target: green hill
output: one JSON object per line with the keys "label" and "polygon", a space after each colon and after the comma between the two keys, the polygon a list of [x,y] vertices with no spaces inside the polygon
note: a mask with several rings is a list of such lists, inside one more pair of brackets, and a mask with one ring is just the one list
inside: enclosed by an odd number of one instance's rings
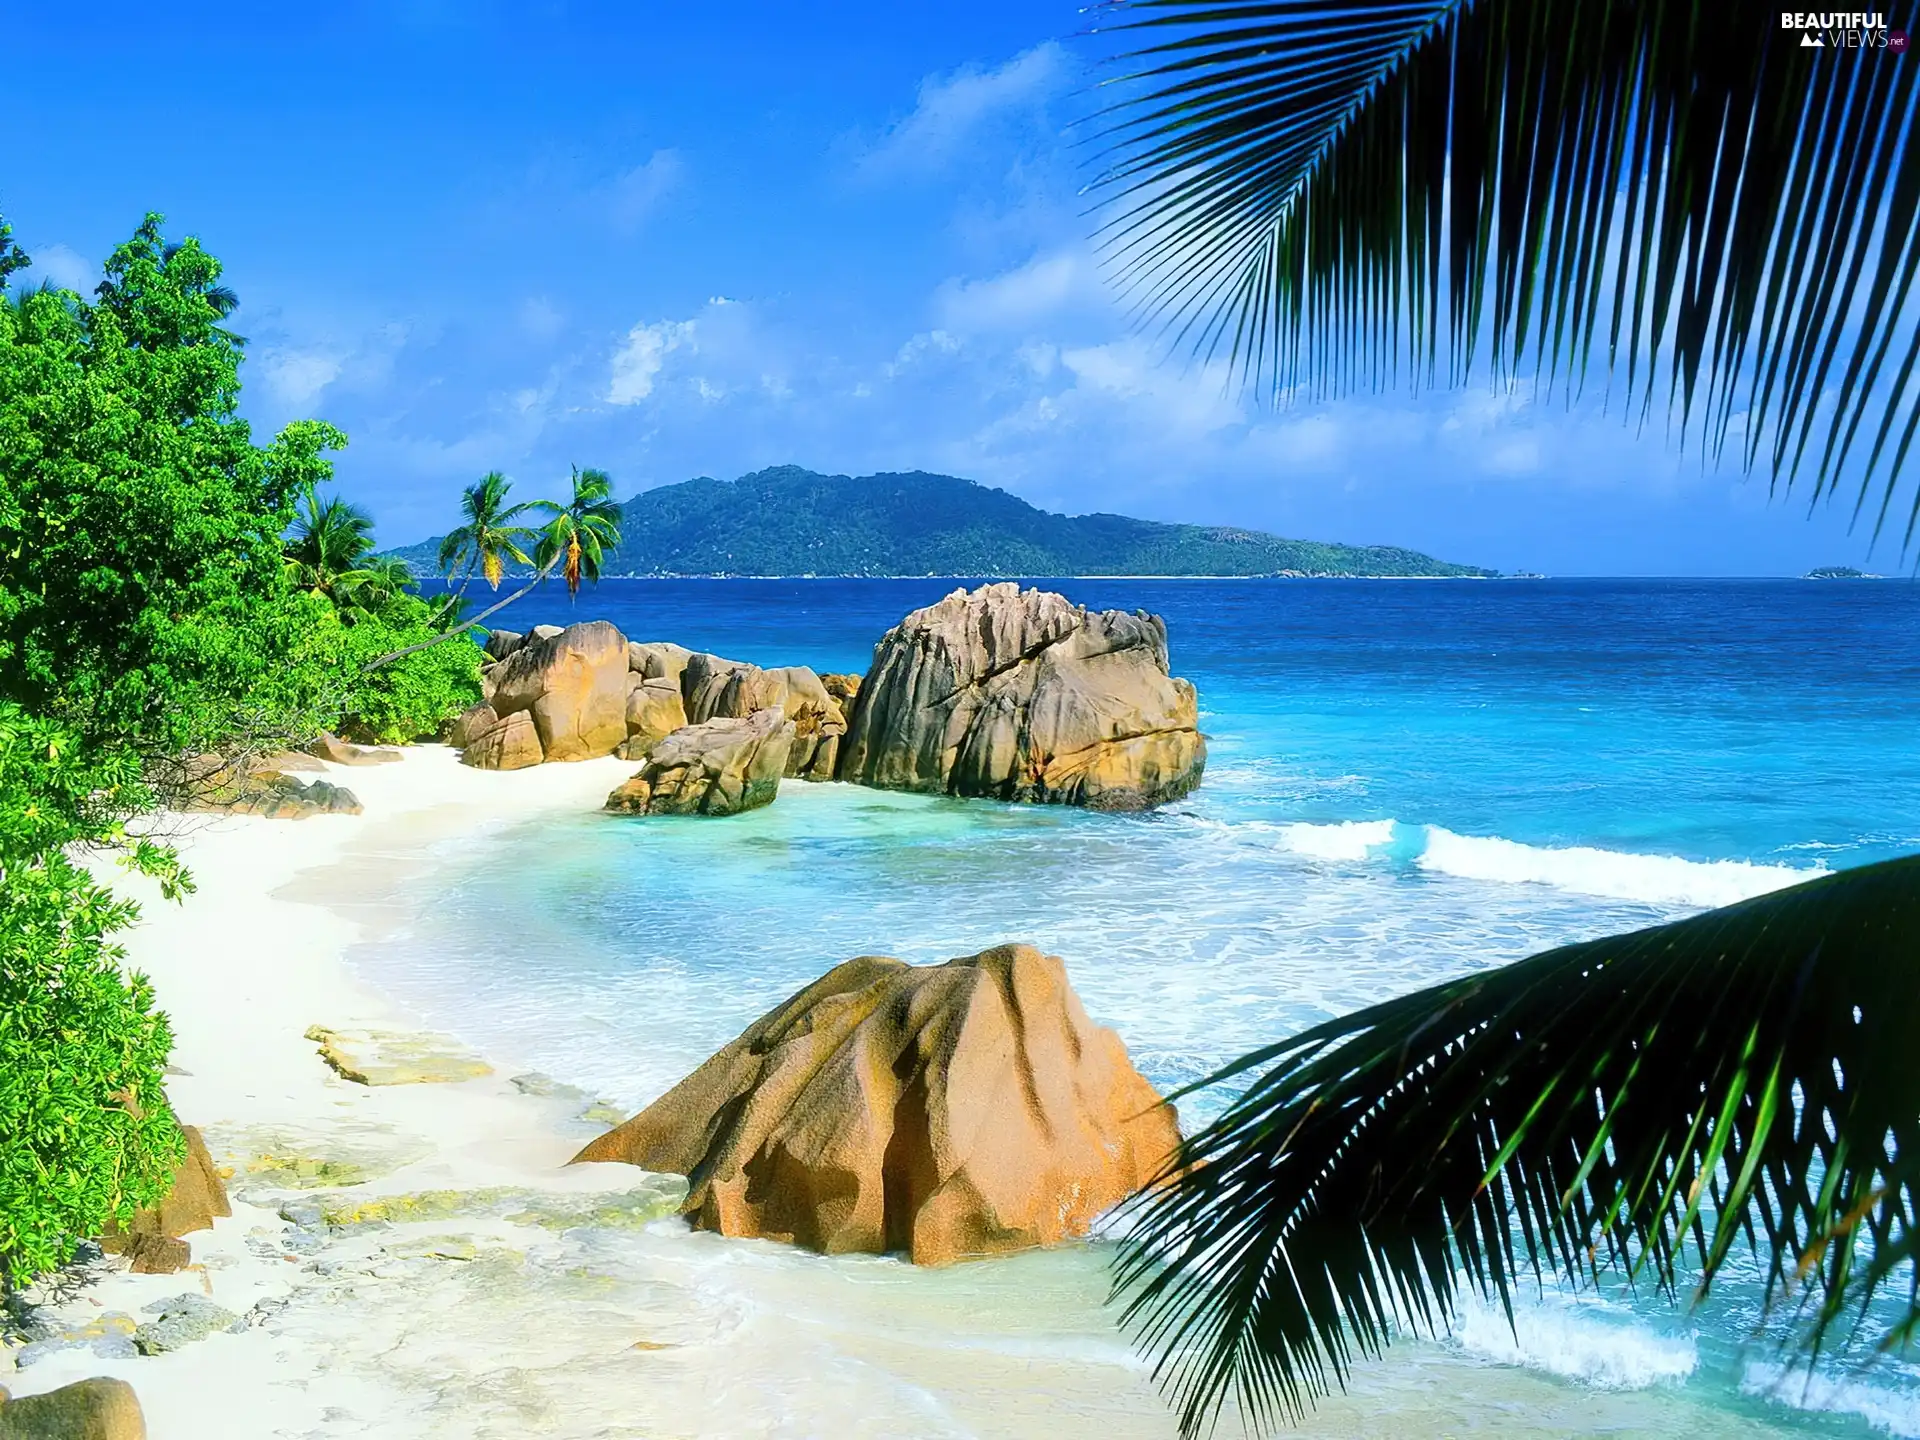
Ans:
{"label": "green hill", "polygon": [[[643,492],[623,504],[622,545],[607,556],[601,573],[610,576],[890,576],[1039,577],[1072,575],[1446,577],[1491,577],[1494,571],[1443,562],[1411,550],[1288,540],[1254,530],[1160,523],[1104,514],[1069,517],[1040,510],[1009,493],[958,478],[921,472],[854,477],[825,475],[785,465],[726,482],[704,477]],[[436,573],[437,537],[394,552],[423,574]]]}

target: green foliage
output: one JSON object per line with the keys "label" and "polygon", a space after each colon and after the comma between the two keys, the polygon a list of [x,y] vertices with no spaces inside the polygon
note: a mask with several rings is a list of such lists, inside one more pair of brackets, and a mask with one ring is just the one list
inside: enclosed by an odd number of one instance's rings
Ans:
{"label": "green foliage", "polygon": [[[1178,1181],[1148,1194],[1119,1272],[1131,1323],[1161,1354],[1159,1373],[1180,1398],[1184,1434],[1198,1433],[1229,1390],[1255,1425],[1343,1382],[1353,1354],[1377,1354],[1396,1332],[1444,1329],[1462,1285],[1510,1307],[1517,1285],[1553,1273],[1578,1286],[1611,1267],[1675,1297],[1687,1267],[1702,1297],[1738,1248],[1755,1254],[1770,1306],[1789,1305],[1815,1350],[1844,1316],[1887,1350],[1912,1343],[1920,1322],[1914,1262],[1920,1246],[1920,1074],[1911,1050],[1920,1026],[1920,856],[1845,871],[1679,922],[1566,947],[1361,1010],[1244,1057],[1203,1085],[1257,1072],[1245,1095],[1180,1149]],[[1884,1291],[1895,1304],[1877,1314],[1871,1301]]]}
{"label": "green foliage", "polygon": [[514,523],[521,516],[544,505],[541,501],[507,504],[511,483],[500,471],[491,471],[463,492],[461,503],[463,523],[440,541],[436,567],[445,575],[460,574],[459,588],[462,592],[477,567],[493,590],[498,589],[507,564],[533,565],[524,548],[535,540],[532,529]]}
{"label": "green foliage", "polygon": [[[781,466],[726,483],[704,478],[643,492],[620,506],[620,542],[606,547],[597,567],[605,575],[940,575],[963,576],[1172,575],[1489,576],[1493,571],[1441,561],[1410,550],[1289,540],[1250,530],[1159,523],[1112,515],[1064,516],[1041,511],[1012,495],[955,477],[918,473],[846,477]],[[425,573],[435,567],[437,542],[430,541],[395,552]]]}
{"label": "green foliage", "polygon": [[545,502],[556,513],[542,530],[534,558],[539,571],[548,572],[559,562],[570,597],[577,595],[583,577],[597,582],[605,552],[619,547],[622,509],[612,498],[611,478],[602,470],[573,468],[569,501],[563,506]]}
{"label": "green foliage", "polygon": [[392,596],[378,611],[341,628],[341,666],[354,677],[342,705],[341,733],[363,743],[401,743],[434,737],[448,720],[480,699],[481,649],[465,635],[420,650],[365,674],[362,668],[375,657],[434,638],[434,608],[414,594]]}
{"label": "green foliage", "polygon": [[[1879,492],[1875,532],[1888,517],[1920,426],[1920,346],[1910,304],[1920,263],[1920,70],[1886,48],[1809,48],[1768,9],[1632,0],[1416,0],[1385,6],[1377,0],[1137,0],[1108,10],[1127,53],[1112,83],[1109,255],[1141,304],[1207,355],[1219,352],[1276,389],[1432,379],[1441,362],[1454,384],[1487,357],[1496,376],[1581,382],[1594,351],[1605,369],[1623,366],[1626,413],[1643,420],[1660,401],[1683,437],[1695,419],[1712,453],[1733,436],[1747,466],[1761,463],[1784,485],[1811,461],[1815,498],[1832,492],[1850,455],[1863,456],[1855,513]],[[1920,524],[1920,488],[1904,521],[1909,542]]]}
{"label": "green foliage", "polygon": [[[67,845],[125,844],[119,796],[141,789],[137,761],[124,748],[99,757],[55,726],[0,703],[0,1285],[19,1283],[66,1260],[74,1241],[158,1199],[185,1148],[161,1086],[171,1035],[144,978],[122,974],[122,952],[108,939],[137,916],[133,904],[115,898],[67,855]],[[124,860],[177,894],[188,883],[172,853],[150,843],[128,845]]]}
{"label": "green foliage", "polygon": [[95,303],[58,290],[28,291],[0,306],[0,697],[59,722],[83,741],[129,746],[146,758],[165,758],[217,747],[235,733],[312,710],[322,694],[316,673],[285,659],[306,649],[301,635],[314,613],[282,581],[280,539],[292,487],[335,431],[297,426],[267,450],[256,447],[237,412],[239,343],[220,328],[219,265],[193,241],[168,246],[151,216],[109,259]]}

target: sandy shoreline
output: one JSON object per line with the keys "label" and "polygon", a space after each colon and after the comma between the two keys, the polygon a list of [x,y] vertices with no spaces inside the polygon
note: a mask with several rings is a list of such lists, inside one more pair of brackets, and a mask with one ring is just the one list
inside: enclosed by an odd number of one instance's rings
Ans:
{"label": "sandy shoreline", "polygon": [[[153,1440],[374,1437],[378,1440],[785,1436],[1171,1440],[1174,1421],[1106,1308],[1103,1258],[1082,1246],[929,1272],[880,1256],[814,1257],[777,1244],[697,1234],[672,1217],[671,1183],[624,1165],[565,1167],[567,1158],[606,1122],[582,1118],[591,1097],[500,1071],[458,1083],[363,1087],[324,1065],[307,1028],[421,1030],[424,1026],[352,971],[349,949],[401,926],[437,869],[505,827],[594,809],[633,766],[613,759],[503,773],[468,770],[444,747],[419,747],[397,764],[330,771],[363,800],[362,817],[196,820],[183,845],[199,893],[173,906],[114,872],[112,883],[144,901],[144,920],[126,939],[131,962],[150,976],[178,1035],[170,1091],[180,1117],[203,1128],[217,1162],[232,1167],[233,1216],[191,1237],[195,1267],[173,1276],[136,1276],[111,1268],[45,1310],[52,1327],[18,1371],[0,1351],[0,1385],[24,1396],[92,1375],[118,1375],[137,1389]],[[1660,1391],[1593,1389],[1426,1345],[1359,1367],[1350,1394],[1324,1404],[1296,1434],[1415,1437],[1494,1427],[1505,1435],[1632,1434],[1752,1435],[1778,1432]],[[137,1355],[127,1333],[185,1297],[219,1308],[211,1332],[160,1355]],[[501,896],[501,944],[513,944],[514,900]]]}

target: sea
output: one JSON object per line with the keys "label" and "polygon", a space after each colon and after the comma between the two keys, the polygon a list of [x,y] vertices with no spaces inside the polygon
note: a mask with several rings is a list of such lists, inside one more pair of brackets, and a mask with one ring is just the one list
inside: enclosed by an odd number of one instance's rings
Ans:
{"label": "sea", "polygon": [[[1905,581],[1680,580],[1374,581],[1036,579],[1086,606],[1164,615],[1174,671],[1196,684],[1210,752],[1203,785],[1187,799],[1146,815],[1097,814],[786,782],[772,807],[729,820],[626,820],[593,813],[498,828],[449,846],[405,925],[356,951],[355,964],[417,1013],[494,1054],[637,1110],[758,1016],[840,959],[877,952],[924,964],[1019,940],[1059,955],[1092,1017],[1118,1030],[1140,1070],[1164,1091],[1193,1082],[1248,1050],[1357,1007],[1576,940],[1658,923],[1837,869],[1920,849],[1920,587]],[[1734,1275],[1723,1296],[1696,1308],[1618,1286],[1596,1293],[1542,1287],[1516,1317],[1469,1304],[1443,1336],[1397,1343],[1300,1424],[1298,1434],[1920,1434],[1920,1368],[1897,1357],[1829,1356],[1811,1374],[1788,1367]],[[1171,1435],[1140,1364],[1104,1304],[1105,1244],[1054,1256],[960,1267],[967,1277],[919,1276],[896,1260],[837,1260],[760,1250],[744,1269],[707,1245],[693,1271],[735,1304],[804,1314],[812,1366],[840,1367],[844,1412],[796,1413],[780,1386],[684,1433],[891,1433],[860,1407],[908,1416],[891,1434]],[[549,584],[490,622],[512,628],[606,618],[636,640],[669,640],[744,661],[861,672],[885,629],[966,581],[931,579],[602,580],[573,598]],[[970,1365],[989,1352],[1014,1368],[1015,1410],[969,1408]],[[1204,1091],[1181,1103],[1183,1124],[1202,1124],[1229,1097]],[[1122,1373],[1140,1415],[1088,1400]]]}

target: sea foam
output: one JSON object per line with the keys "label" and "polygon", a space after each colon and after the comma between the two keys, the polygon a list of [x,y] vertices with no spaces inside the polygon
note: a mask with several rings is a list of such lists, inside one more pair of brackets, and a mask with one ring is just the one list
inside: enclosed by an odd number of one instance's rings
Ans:
{"label": "sea foam", "polygon": [[1516,1305],[1515,1324],[1510,1325],[1502,1309],[1471,1300],[1456,1318],[1453,1339],[1467,1351],[1496,1362],[1513,1364],[1606,1389],[1638,1389],[1685,1380],[1699,1365],[1697,1346],[1691,1336],[1660,1333],[1638,1320],[1597,1304],[1568,1301]]}
{"label": "sea foam", "polygon": [[1696,861],[1668,855],[1649,855],[1585,846],[1537,846],[1498,837],[1464,835],[1439,826],[1377,820],[1323,824],[1289,823],[1257,827],[1274,836],[1280,848],[1312,860],[1355,863],[1376,861],[1409,864],[1428,872],[1493,883],[1540,884],[1574,894],[1657,905],[1713,907],[1735,903],[1828,873],[1824,866],[1801,867],[1734,860]]}

